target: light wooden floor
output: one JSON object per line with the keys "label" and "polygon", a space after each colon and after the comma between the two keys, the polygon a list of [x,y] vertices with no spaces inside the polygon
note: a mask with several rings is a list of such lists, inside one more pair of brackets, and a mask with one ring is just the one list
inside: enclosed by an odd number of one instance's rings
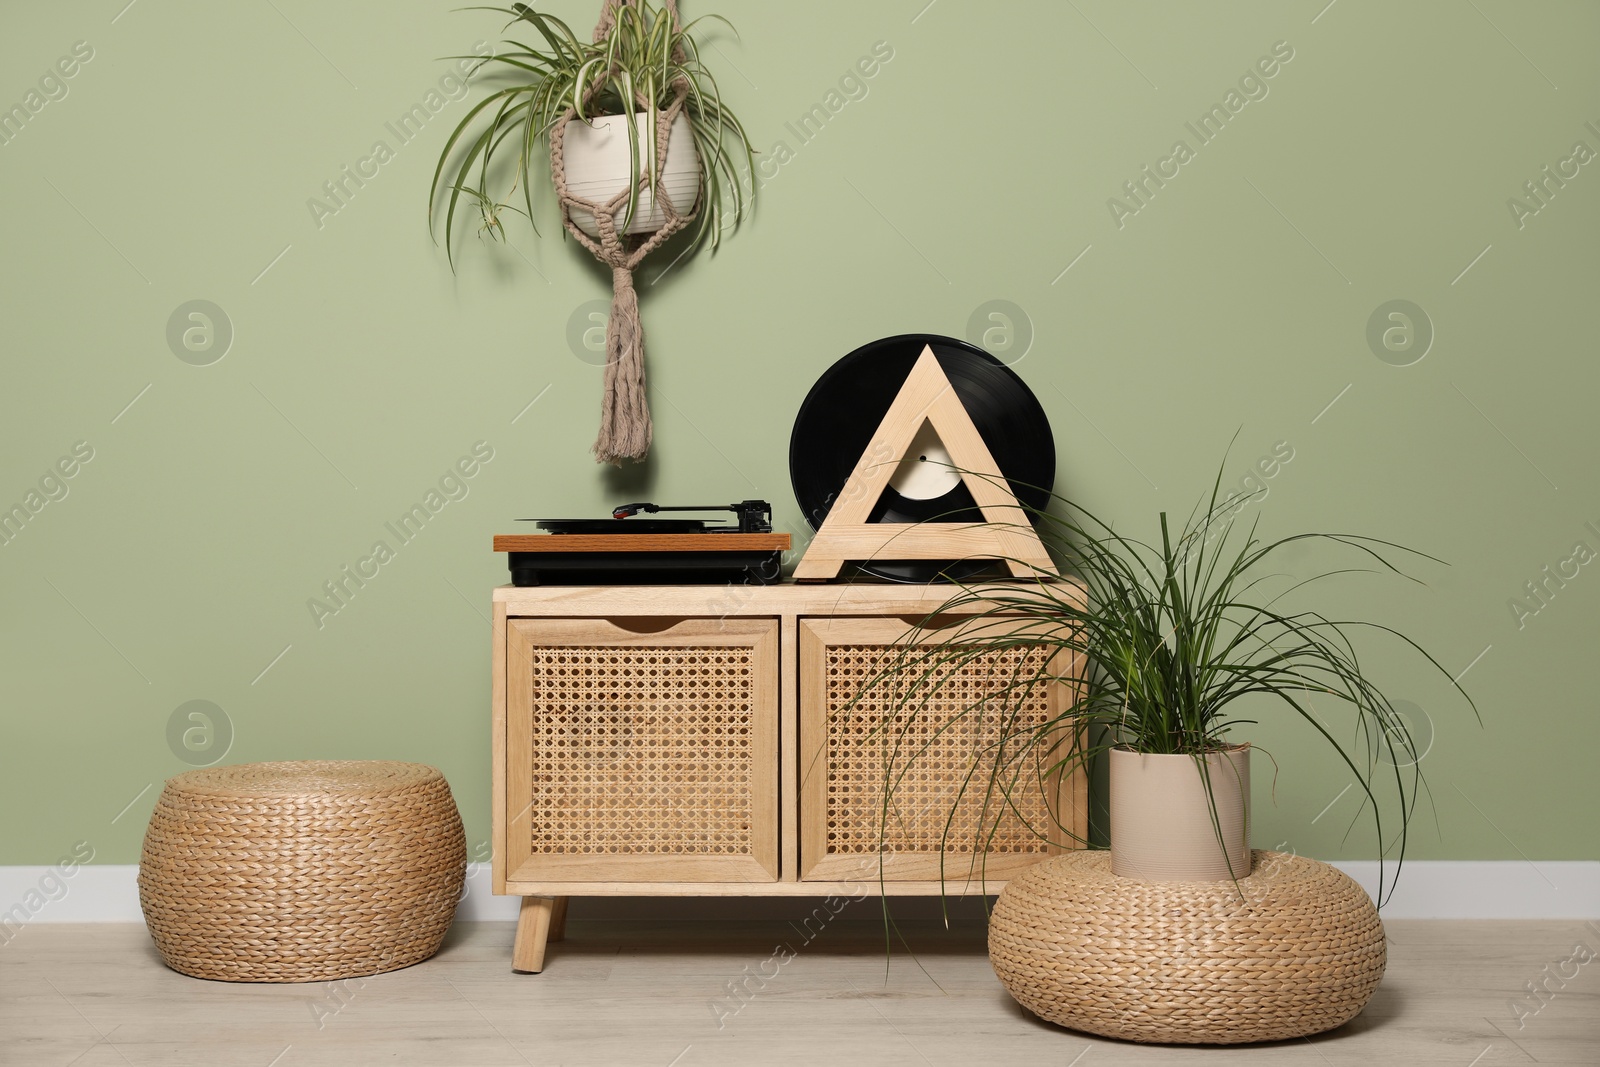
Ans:
{"label": "light wooden floor", "polygon": [[[459,924],[437,958],[406,970],[336,985],[238,985],[192,980],[163,967],[142,926],[32,926],[0,950],[0,1063],[15,1065],[206,1067],[569,1065],[680,1067],[708,1064],[932,1065],[1271,1064],[1344,1067],[1494,1067],[1508,1063],[1600,1065],[1600,959],[1588,964],[1519,1029],[1509,1001],[1580,942],[1600,951],[1595,930],[1575,922],[1391,922],[1389,971],[1374,1001],[1353,1024],[1313,1040],[1240,1048],[1149,1047],[1089,1039],[1026,1016],[1005,994],[986,963],[981,932],[971,926],[948,935],[921,924],[912,938],[917,961],[899,951],[886,969],[881,925],[840,918],[809,943],[785,922],[572,923],[567,942],[552,946],[545,974],[520,977],[509,972],[511,924]],[[776,973],[741,1009],[725,988],[737,976]],[[781,941],[797,951],[781,967],[771,953]]]}

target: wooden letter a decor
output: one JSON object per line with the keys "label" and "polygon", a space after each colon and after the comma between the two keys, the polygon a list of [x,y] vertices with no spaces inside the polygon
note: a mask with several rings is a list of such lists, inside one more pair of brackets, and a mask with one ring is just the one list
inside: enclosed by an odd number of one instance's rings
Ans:
{"label": "wooden letter a decor", "polygon": [[[824,581],[836,578],[846,561],[994,559],[1002,560],[1014,578],[1033,577],[1052,568],[1049,556],[930,347],[925,347],[794,573],[796,581]],[[868,517],[925,422],[936,432],[986,522],[870,523]]]}

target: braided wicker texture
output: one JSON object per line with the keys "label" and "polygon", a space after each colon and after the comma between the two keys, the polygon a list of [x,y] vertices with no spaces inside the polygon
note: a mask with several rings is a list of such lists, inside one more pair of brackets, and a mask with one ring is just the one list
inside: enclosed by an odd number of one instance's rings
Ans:
{"label": "braided wicker texture", "polygon": [[[1002,741],[1013,751],[1052,715],[1045,686],[1023,695],[1014,691],[1015,679],[1036,675],[1051,652],[1046,646],[990,652],[962,663],[913,668],[917,689],[914,694],[891,680],[868,685],[896,662],[897,646],[850,644],[826,648],[827,750],[827,853],[871,855],[888,852],[981,854],[1046,853],[1054,818],[1040,774],[1032,774],[1009,752],[1001,781],[991,787],[990,776]],[[891,783],[890,811],[884,812],[884,781]]]}
{"label": "braided wicker texture", "polygon": [[1140,1042],[1230,1044],[1302,1037],[1337,1027],[1355,1017],[1373,996],[1387,961],[1384,932],[1371,900],[1357,883],[1327,864],[1288,854],[1257,850],[1250,875],[1237,883],[1147,883],[1113,876],[1108,852],[1075,852],[1045,860],[1008,882],[989,923],[989,954],[996,973],[1016,1001],[1042,1018],[1082,1032]]}
{"label": "braided wicker texture", "polygon": [[409,966],[435,954],[452,920],[465,875],[465,846],[461,820],[446,781],[438,770],[421,764],[373,761],[309,761],[234,765],[187,772],[167,781],[145,835],[138,882],[143,913],[157,947],[169,967],[195,977],[229,981],[307,982],[364,976]]}

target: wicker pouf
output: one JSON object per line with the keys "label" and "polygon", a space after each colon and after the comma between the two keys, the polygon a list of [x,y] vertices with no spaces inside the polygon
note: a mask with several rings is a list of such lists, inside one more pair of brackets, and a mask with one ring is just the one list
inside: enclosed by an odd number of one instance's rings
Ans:
{"label": "wicker pouf", "polygon": [[138,881],[143,912],[154,941],[168,966],[191,976],[228,981],[301,982],[357,977],[406,967],[435,954],[452,920],[464,881],[465,851],[462,824],[447,782],[436,768],[414,763],[365,761],[309,761],[236,765],[189,771],[166,782],[145,835]]}
{"label": "wicker pouf", "polygon": [[989,925],[989,955],[997,975],[1017,1002],[1048,1021],[1091,1034],[1142,1042],[1231,1044],[1302,1037],[1336,1027],[1355,1017],[1371,998],[1385,969],[1386,951],[1383,929],[1371,900],[1360,886],[1332,866],[1284,853],[1255,851],[1251,874],[1237,883],[1149,883],[1113,876],[1108,852],[1081,851],[1050,858],[1012,879],[999,898]]}

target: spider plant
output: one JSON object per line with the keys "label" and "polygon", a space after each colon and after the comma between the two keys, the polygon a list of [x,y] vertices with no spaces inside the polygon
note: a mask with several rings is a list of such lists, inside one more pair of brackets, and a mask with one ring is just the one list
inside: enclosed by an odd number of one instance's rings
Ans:
{"label": "spider plant", "polygon": [[[1092,771],[1096,758],[1117,745],[1142,753],[1191,754],[1205,776],[1205,754],[1230,746],[1230,731],[1257,722],[1244,712],[1283,712],[1303,722],[1354,777],[1371,810],[1380,853],[1379,903],[1386,900],[1382,859],[1398,844],[1397,879],[1422,786],[1416,746],[1404,719],[1361,667],[1356,638],[1364,634],[1400,643],[1477,707],[1437,661],[1416,642],[1389,626],[1280,605],[1302,599],[1304,587],[1352,573],[1387,573],[1414,581],[1390,560],[1403,556],[1442,562],[1388,541],[1344,533],[1302,533],[1266,541],[1235,526],[1246,497],[1218,501],[1221,471],[1208,499],[1174,532],[1164,511],[1157,520],[1158,539],[1139,540],[1053,493],[1057,514],[1038,513],[1036,524],[1060,572],[1025,582],[959,584],[950,597],[909,634],[870,686],[889,685],[896,713],[885,732],[885,831],[895,789],[931,741],[910,741],[927,733],[916,717],[931,714],[943,683],[979,658],[1036,645],[1064,654],[1031,659],[1039,666],[1000,672],[989,695],[937,727],[941,731],[973,728],[962,720],[980,716],[987,722],[946,823],[946,853],[960,798],[982,796],[977,837],[990,841],[1002,818],[1022,818],[1017,790],[1040,787],[1055,774]],[[1324,569],[1298,582],[1272,570],[1287,549],[1311,543],[1353,558],[1358,565]],[[1020,710],[1036,689],[1065,681],[1076,688],[1067,708],[1047,722],[1025,721]],[[1029,827],[1037,834],[1082,840],[1053,813],[1054,826]],[[1385,838],[1385,809],[1400,826],[1393,838]]]}
{"label": "spider plant", "polygon": [[[703,64],[694,29],[708,17],[732,28],[721,16],[705,16],[678,28],[670,9],[647,0],[618,7],[614,26],[599,42],[584,41],[561,19],[523,5],[466,9],[495,11],[512,17],[504,30],[535,30],[543,42],[536,46],[509,38],[488,57],[447,57],[479,60],[474,75],[489,65],[514,79],[474,105],[447,139],[437,164],[428,204],[430,234],[438,207],[446,194],[445,243],[450,257],[453,225],[463,197],[480,212],[482,231],[503,239],[502,211],[526,214],[536,231],[534,173],[547,162],[548,136],[569,108],[578,120],[589,123],[603,115],[637,114],[640,120],[627,123],[632,173],[641,174],[639,129],[653,137],[658,116],[681,90],[687,92],[684,109],[699,157],[699,213],[691,234],[691,250],[707,242],[714,250],[725,228],[732,229],[747,212],[754,194],[742,189],[739,167],[753,165],[753,149],[739,119],[723,105],[716,80]],[[630,223],[638,204],[639,182],[632,182],[621,231]],[[644,184],[654,190],[659,163],[644,173]],[[509,152],[513,166],[495,166]]]}

